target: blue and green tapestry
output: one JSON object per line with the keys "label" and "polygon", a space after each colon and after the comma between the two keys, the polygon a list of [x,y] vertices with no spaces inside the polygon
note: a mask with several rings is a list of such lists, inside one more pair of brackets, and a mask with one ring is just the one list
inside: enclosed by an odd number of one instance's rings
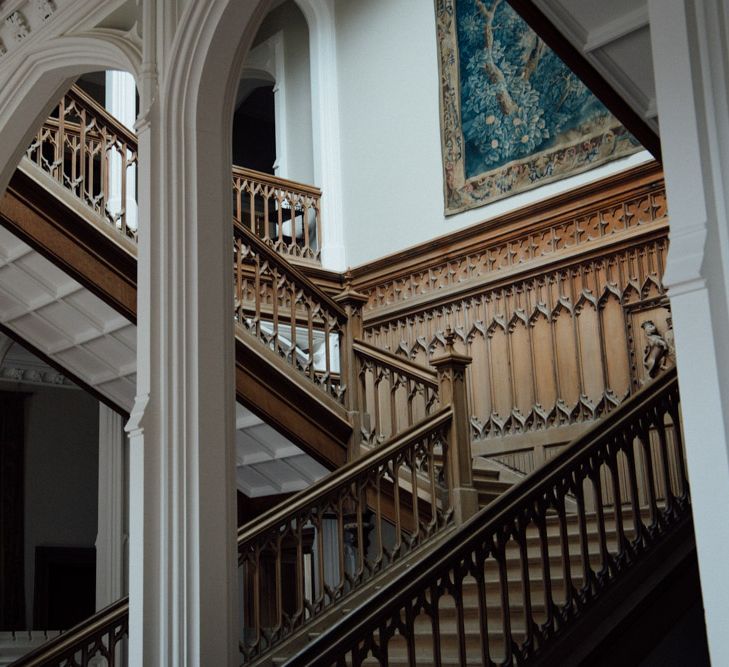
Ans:
{"label": "blue and green tapestry", "polygon": [[458,213],[597,166],[640,150],[641,146],[580,80],[544,43],[505,0],[436,0],[436,10],[441,80],[441,121],[444,167],[446,214]]}

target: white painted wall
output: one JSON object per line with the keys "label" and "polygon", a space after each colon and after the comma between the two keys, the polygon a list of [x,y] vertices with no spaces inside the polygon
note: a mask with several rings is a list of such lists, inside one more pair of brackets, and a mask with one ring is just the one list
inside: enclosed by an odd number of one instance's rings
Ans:
{"label": "white painted wall", "polygon": [[441,155],[439,109],[439,82],[434,3],[429,0],[337,0],[336,7],[337,55],[341,133],[341,153],[346,262],[353,266],[412,245],[497,216],[505,212],[602,177],[649,159],[648,153],[641,153],[562,181],[448,218],[444,217],[443,178]]}
{"label": "white painted wall", "polygon": [[293,0],[288,0],[269,13],[263,21],[255,38],[254,47],[279,32],[283,35],[284,53],[285,116],[287,140],[285,162],[285,171],[278,173],[281,177],[316,185],[314,176],[312,130],[310,61],[309,52],[309,32],[305,17]]}
{"label": "white painted wall", "polygon": [[27,388],[31,395],[26,399],[25,448],[25,593],[27,628],[32,629],[35,564],[35,546],[52,546],[94,547],[97,529],[98,428],[98,402],[87,393],[74,389],[31,386]]}

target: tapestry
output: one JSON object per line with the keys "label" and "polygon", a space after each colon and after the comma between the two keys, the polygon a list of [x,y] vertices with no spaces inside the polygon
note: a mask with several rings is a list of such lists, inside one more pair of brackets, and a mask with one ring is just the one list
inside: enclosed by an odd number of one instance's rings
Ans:
{"label": "tapestry", "polygon": [[441,84],[441,123],[446,215],[458,213],[595,167],[608,161],[631,154],[642,148],[637,141],[504,0],[436,0],[437,37],[439,48]]}

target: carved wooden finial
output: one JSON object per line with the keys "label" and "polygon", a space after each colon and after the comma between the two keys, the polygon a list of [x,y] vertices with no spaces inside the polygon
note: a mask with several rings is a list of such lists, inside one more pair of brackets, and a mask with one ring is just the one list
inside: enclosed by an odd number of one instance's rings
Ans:
{"label": "carved wooden finial", "polygon": [[449,324],[446,329],[445,334],[446,350],[448,354],[454,353],[454,349],[456,334]]}

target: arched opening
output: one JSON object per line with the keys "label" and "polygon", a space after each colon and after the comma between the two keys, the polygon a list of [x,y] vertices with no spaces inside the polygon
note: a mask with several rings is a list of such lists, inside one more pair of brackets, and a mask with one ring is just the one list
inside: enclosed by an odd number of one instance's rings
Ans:
{"label": "arched opening", "polygon": [[[0,630],[28,629],[28,642],[38,642],[50,631],[67,629],[123,594],[124,547],[117,554],[119,588],[111,590],[112,574],[105,568],[110,546],[101,535],[112,523],[104,518],[103,504],[113,504],[112,491],[101,482],[105,459],[100,424],[102,415],[114,416],[119,460],[116,472],[123,475],[123,433],[120,415],[99,402],[124,403],[111,386],[119,379],[125,385],[129,408],[134,396],[134,373],[118,376],[109,384],[91,379],[111,371],[121,353],[134,360],[133,325],[109,311],[105,303],[37,250],[31,236],[18,236],[8,222],[0,240],[1,254],[21,261],[4,262],[0,285],[5,296],[0,311],[5,328],[0,336],[0,392],[14,415],[20,471],[3,484],[18,502],[3,509],[19,514],[20,528],[1,548],[11,551],[13,543],[23,546],[7,564],[14,571],[13,596],[8,596],[0,613]],[[113,49],[106,48],[108,57],[97,57],[95,66],[75,64],[28,75],[37,85],[29,91],[5,99],[17,109],[11,123],[0,123],[8,131],[1,151],[15,157],[3,169],[3,182],[12,182],[7,198],[22,197],[22,184],[30,178],[56,199],[77,204],[82,217],[105,217],[125,230],[130,218],[121,203],[116,216],[109,209],[114,180],[123,178],[120,168],[113,177],[110,164],[117,157],[126,174],[136,163],[136,139],[131,160],[130,129],[119,125],[105,110],[108,71],[88,71],[104,65],[111,66]],[[136,86],[132,75],[114,70],[126,78],[131,88],[131,123],[137,114]],[[130,197],[136,194],[136,176],[126,175]],[[8,589],[7,566],[0,569],[0,586]],[[108,596],[100,595],[99,581],[109,582]],[[98,354],[103,344],[112,343],[113,354]],[[120,484],[118,509],[123,509],[124,487]],[[129,65],[117,57],[115,67]],[[18,398],[22,403],[20,413],[14,405]],[[115,537],[122,539],[122,526]]]}
{"label": "arched opening", "polygon": [[[284,0],[269,11],[258,29],[251,49],[245,61],[239,82],[233,129],[233,148],[234,164],[252,168],[303,183],[315,184],[312,131],[312,103],[309,46],[309,28],[305,17],[294,0]],[[249,165],[254,163],[268,165],[272,137],[274,142],[275,158],[268,168],[260,169]]]}

